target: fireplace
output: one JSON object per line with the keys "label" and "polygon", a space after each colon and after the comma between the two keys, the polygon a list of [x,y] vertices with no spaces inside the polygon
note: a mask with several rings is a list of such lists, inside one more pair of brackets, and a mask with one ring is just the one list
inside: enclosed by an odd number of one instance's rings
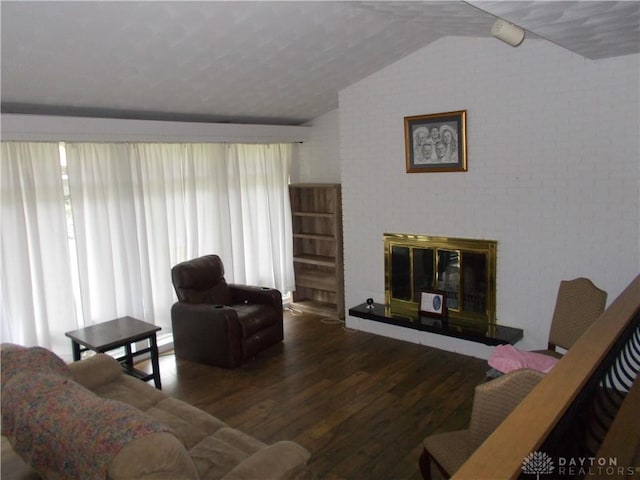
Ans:
{"label": "fireplace", "polygon": [[385,233],[384,238],[385,272],[385,302],[394,314],[414,317],[418,314],[420,294],[424,290],[439,290],[445,294],[448,313],[447,321],[451,324],[484,331],[496,324],[496,241],[389,233]]}
{"label": "fireplace", "polygon": [[[515,344],[523,338],[523,329],[496,324],[496,241],[438,237],[404,234],[386,233],[384,238],[385,282],[385,303],[375,303],[373,299],[349,309],[349,315],[370,321],[380,322],[391,326],[412,329],[490,345]],[[438,297],[446,297],[447,316],[436,316],[420,311],[419,300],[424,290],[438,291]]]}

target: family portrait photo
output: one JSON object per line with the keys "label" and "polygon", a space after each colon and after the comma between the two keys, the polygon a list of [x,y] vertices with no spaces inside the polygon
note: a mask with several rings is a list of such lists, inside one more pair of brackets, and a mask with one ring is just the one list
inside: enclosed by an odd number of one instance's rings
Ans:
{"label": "family portrait photo", "polygon": [[428,172],[467,171],[466,146],[466,111],[457,111],[445,113],[404,117],[405,134],[406,166],[407,173]]}

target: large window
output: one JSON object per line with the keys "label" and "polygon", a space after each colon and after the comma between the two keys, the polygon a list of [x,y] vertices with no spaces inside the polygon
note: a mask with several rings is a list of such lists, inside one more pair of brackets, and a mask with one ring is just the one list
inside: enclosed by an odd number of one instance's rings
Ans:
{"label": "large window", "polygon": [[170,308],[175,299],[169,272],[174,263],[205,254],[218,253],[223,259],[228,280],[274,287],[286,293],[293,285],[288,183],[291,149],[289,144],[255,145],[222,144],[58,143],[3,142],[0,177],[2,181],[2,289],[3,341],[54,348],[68,354],[68,344],[63,331],[129,314],[170,330]]}

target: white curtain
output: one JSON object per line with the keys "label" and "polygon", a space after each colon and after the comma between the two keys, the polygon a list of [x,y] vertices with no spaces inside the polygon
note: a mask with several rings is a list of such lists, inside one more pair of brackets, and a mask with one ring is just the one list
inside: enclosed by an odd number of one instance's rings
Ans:
{"label": "white curtain", "polygon": [[64,332],[77,328],[76,315],[72,284],[71,261],[67,233],[63,184],[58,143],[46,143],[2,142],[1,147],[0,176],[1,190],[0,209],[0,315],[2,326],[2,341],[31,346],[40,345],[70,357],[70,340],[64,336]]}
{"label": "white curtain", "polygon": [[96,323],[127,314],[159,325],[166,331],[170,330],[170,307],[176,300],[170,276],[171,267],[181,261],[212,253],[220,255],[225,265],[226,279],[231,282],[270,286],[285,292],[293,290],[292,238],[288,186],[291,145],[157,144],[69,144],[67,148],[69,176],[80,262],[80,279],[85,323]]}
{"label": "white curtain", "polygon": [[78,267],[82,305],[82,314],[85,326],[128,315],[154,323],[151,306],[152,294],[148,287],[150,283],[145,231],[139,228],[140,214],[143,210],[141,200],[136,194],[129,146],[125,144],[84,144],[66,144],[66,151],[73,218],[78,256]]}
{"label": "white curtain", "polygon": [[233,279],[238,283],[244,283],[274,286],[283,292],[294,291],[292,229],[288,186],[291,156],[291,144],[256,145],[231,144],[227,146],[229,195],[231,210],[234,221],[232,220],[234,253],[233,258]]}
{"label": "white curtain", "polygon": [[170,307],[176,300],[171,280],[170,272],[173,265],[182,261],[209,253],[215,253],[226,259],[230,253],[231,233],[225,170],[224,144],[135,144],[133,148],[133,162],[138,192],[143,204],[143,214],[139,215],[142,229],[147,235],[146,244],[147,254],[150,259],[150,289],[154,296],[153,303],[155,322],[165,328],[170,329]]}
{"label": "white curtain", "polygon": [[[175,263],[214,252],[222,257],[228,282],[276,287],[284,293],[293,289],[292,235],[288,188],[291,145],[159,144],[113,144],[69,143],[65,145],[73,229],[68,233],[75,237],[75,255],[70,255],[66,228],[63,183],[57,144],[2,143],[2,301],[3,337],[16,343],[55,346],[56,341],[64,345],[63,354],[70,350],[63,332],[128,315],[159,325],[165,333],[170,331],[170,307],[176,300],[169,271]],[[79,318],[76,322],[71,271],[78,272]]]}
{"label": "white curtain", "polygon": [[217,253],[224,257],[221,247],[231,241],[229,225],[230,219],[228,206],[224,151],[224,144],[136,144],[135,149],[135,165],[140,190],[144,200],[147,224],[146,229],[150,235],[148,247],[154,256],[166,257],[168,267],[183,260],[194,257],[215,248]]}

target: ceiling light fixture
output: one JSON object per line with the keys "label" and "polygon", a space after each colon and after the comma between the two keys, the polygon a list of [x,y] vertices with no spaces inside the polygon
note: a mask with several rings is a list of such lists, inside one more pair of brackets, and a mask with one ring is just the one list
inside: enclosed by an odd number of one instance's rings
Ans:
{"label": "ceiling light fixture", "polygon": [[497,19],[494,23],[491,29],[491,34],[495,37],[514,47],[516,47],[521,44],[525,36],[525,30],[502,19]]}

